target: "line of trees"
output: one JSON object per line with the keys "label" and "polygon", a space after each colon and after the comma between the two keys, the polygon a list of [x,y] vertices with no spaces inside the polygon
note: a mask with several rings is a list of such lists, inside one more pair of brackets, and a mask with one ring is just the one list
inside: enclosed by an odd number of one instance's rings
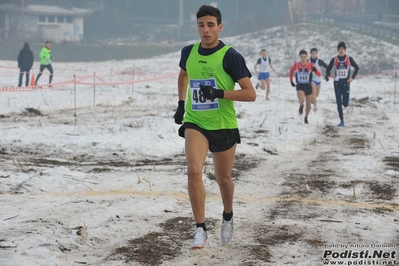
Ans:
{"label": "line of trees", "polygon": [[[177,25],[179,16],[179,0],[148,0],[144,1],[140,0],[0,0],[0,4],[4,4],[9,3],[25,5],[31,4],[42,5],[73,6],[79,8],[88,8],[96,11],[85,19],[85,35],[90,39],[102,39],[108,37],[119,37],[132,35],[136,35],[150,28],[161,27],[160,31],[166,31],[162,27],[166,25]],[[243,33],[281,24],[284,20],[284,16],[287,6],[286,1],[276,0],[210,0],[209,3],[215,2],[222,11],[223,22],[225,27],[224,34],[229,35],[234,35]],[[196,0],[183,0],[183,17],[184,21],[183,30],[183,36],[188,35],[193,31],[193,26],[196,23],[192,19],[201,4]]]}
{"label": "line of trees", "polygon": [[[18,4],[25,5],[29,4],[67,6],[73,6],[79,8],[87,8],[94,11],[85,20],[85,39],[98,39],[133,36],[142,36],[152,32],[158,36],[163,35],[167,38],[177,38],[177,30],[171,30],[171,26],[177,26],[179,17],[179,0],[52,0],[0,0],[0,4]],[[290,22],[288,7],[288,2],[297,3],[298,12],[302,6],[308,15],[311,10],[322,15],[334,15],[335,11],[342,13],[338,8],[340,4],[346,7],[362,2],[363,13],[377,12],[382,13],[386,10],[395,11],[396,4],[396,15],[399,10],[399,0],[384,0],[380,1],[372,0],[209,0],[209,3],[214,2],[221,8],[224,27],[224,36],[231,36],[284,24]],[[196,37],[195,26],[195,14],[200,4],[197,0],[183,0],[183,27],[180,32],[183,40]],[[353,11],[360,12],[360,8],[345,8]]]}

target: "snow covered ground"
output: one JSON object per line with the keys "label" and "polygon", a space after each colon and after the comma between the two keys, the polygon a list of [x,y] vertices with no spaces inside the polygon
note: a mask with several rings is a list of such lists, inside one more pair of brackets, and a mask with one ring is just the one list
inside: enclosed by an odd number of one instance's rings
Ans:
{"label": "snow covered ground", "polygon": [[[184,142],[177,134],[178,125],[174,124],[173,116],[177,103],[177,79],[179,52],[152,59],[129,61],[54,63],[54,83],[72,80],[74,75],[84,82],[120,82],[133,83],[112,86],[68,84],[28,91],[0,91],[0,203],[0,266],[35,265],[288,265],[330,265],[325,259],[359,265],[374,261],[394,264],[398,260],[399,230],[399,99],[394,68],[399,62],[399,47],[358,33],[302,24],[299,28],[278,28],[222,40],[234,47],[244,55],[251,70],[263,47],[269,50],[269,55],[280,76],[272,73],[272,98],[266,102],[264,91],[257,90],[257,100],[252,103],[235,103],[243,142],[238,147],[233,175],[236,185],[234,210],[236,226],[232,242],[226,246],[219,245],[222,207],[217,183],[213,179],[212,159],[207,160],[203,177],[207,193],[206,212],[209,234],[205,250],[189,250],[194,228],[194,222],[187,193]],[[345,109],[345,127],[339,128],[332,81],[324,82],[319,100],[319,110],[310,114],[308,126],[299,115],[295,89],[291,87],[287,77],[289,68],[301,48],[319,47],[319,55],[327,64],[336,51],[338,41],[347,41],[348,52],[362,68],[359,77],[352,83],[350,106]],[[0,66],[0,88],[15,86],[18,74],[16,69],[6,68],[16,62],[1,61]],[[346,252],[368,251],[366,258],[357,257],[343,258]],[[49,76],[42,75],[40,82],[44,84]]]}

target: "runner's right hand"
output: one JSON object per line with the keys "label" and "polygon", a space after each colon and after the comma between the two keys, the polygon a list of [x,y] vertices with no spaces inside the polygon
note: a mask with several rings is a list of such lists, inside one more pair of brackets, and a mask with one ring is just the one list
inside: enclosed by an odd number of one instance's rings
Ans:
{"label": "runner's right hand", "polygon": [[176,111],[174,117],[176,125],[177,124],[181,124],[183,123],[183,119],[185,111],[185,102],[183,100],[179,100],[178,103],[178,107]]}
{"label": "runner's right hand", "polygon": [[291,86],[296,87],[296,85],[292,80],[291,82]]}

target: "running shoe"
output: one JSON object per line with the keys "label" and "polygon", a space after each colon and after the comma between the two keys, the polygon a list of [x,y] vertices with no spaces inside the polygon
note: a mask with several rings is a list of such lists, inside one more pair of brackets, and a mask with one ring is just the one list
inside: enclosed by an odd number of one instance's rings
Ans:
{"label": "running shoe", "polygon": [[314,112],[317,112],[318,110],[317,106],[314,107]]}
{"label": "running shoe", "polygon": [[255,87],[257,90],[259,87],[259,83],[257,83]]}
{"label": "running shoe", "polygon": [[304,123],[307,124],[308,124],[308,118],[306,116],[304,119]]}
{"label": "running shoe", "polygon": [[299,114],[302,115],[303,113],[303,111],[304,105],[300,105],[299,110]]}
{"label": "running shoe", "polygon": [[342,121],[336,126],[340,126],[341,127],[345,125],[344,121]]}
{"label": "running shoe", "polygon": [[229,221],[222,219],[221,238],[221,240],[223,245],[228,244],[231,240],[233,235],[234,227],[233,216],[232,219]]}
{"label": "running shoe", "polygon": [[207,233],[202,227],[197,227],[199,228],[196,228],[195,234],[191,245],[191,249],[201,249],[204,247],[205,243],[205,242],[208,238]]}

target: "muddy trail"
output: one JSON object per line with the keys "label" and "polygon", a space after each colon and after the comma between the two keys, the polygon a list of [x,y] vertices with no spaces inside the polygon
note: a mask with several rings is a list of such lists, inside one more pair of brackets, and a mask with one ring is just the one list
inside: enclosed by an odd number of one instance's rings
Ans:
{"label": "muddy trail", "polygon": [[[85,152],[64,152],[63,148],[73,151],[73,144],[48,146],[38,143],[28,146],[17,141],[1,143],[0,160],[5,171],[24,174],[20,180],[12,182],[10,175],[1,177],[1,194],[15,197],[7,208],[12,209],[27,200],[41,202],[42,195],[48,195],[56,211],[38,210],[37,216],[24,219],[22,225],[4,234],[3,241],[11,241],[22,236],[50,230],[42,241],[61,257],[74,258],[75,262],[90,265],[320,265],[324,251],[329,245],[354,243],[361,244],[398,243],[399,177],[387,175],[386,171],[399,171],[397,128],[391,127],[393,117],[375,107],[367,101],[354,101],[347,110],[348,116],[355,117],[347,127],[339,128],[331,123],[337,118],[332,106],[321,107],[318,115],[324,118],[325,123],[315,128],[315,133],[293,142],[297,149],[287,152],[265,147],[254,153],[237,152],[232,175],[236,185],[235,198],[235,230],[233,241],[227,246],[220,246],[221,204],[218,188],[214,176],[211,157],[207,159],[204,171],[204,180],[207,192],[207,222],[209,238],[205,250],[189,251],[194,225],[186,190],[185,157],[183,152],[170,157],[143,157],[122,148],[108,149],[99,153],[95,151],[102,144],[94,141],[89,143]],[[2,117],[3,127],[13,127],[17,120],[19,128],[72,124],[71,111],[54,112],[50,115],[33,110]],[[140,126],[141,112],[148,117],[155,115],[127,102],[117,108],[105,107],[79,110],[81,119],[87,119],[87,127],[107,128],[106,121],[121,119],[128,111],[137,115],[136,126]],[[254,127],[243,131],[243,146],[260,148],[270,129]],[[59,177],[50,182],[62,182],[74,187],[71,191],[62,191],[43,189],[52,171],[60,171]],[[97,224],[83,222],[87,216],[96,216],[100,220],[102,210],[110,217]],[[136,200],[148,202],[148,210],[134,208]],[[152,204],[166,204],[162,212],[151,212]],[[98,205],[99,213],[90,213],[89,205]],[[106,178],[115,180],[111,186],[103,183]],[[83,173],[86,177],[74,177],[71,172]],[[111,232],[104,236],[99,230],[106,228]],[[296,123],[297,118],[289,118],[287,123]],[[373,226],[377,219],[383,227]],[[166,177],[170,186],[162,182]],[[67,213],[75,213],[76,217],[70,217]]]}
{"label": "muddy trail", "polygon": [[[397,143],[391,143],[389,138],[395,139],[393,132],[384,136],[376,136],[375,132],[382,132],[390,118],[378,110],[374,120],[370,120],[368,112],[363,103],[354,103],[357,109],[352,108],[348,112],[359,118],[366,115],[368,123],[355,123],[346,129],[327,124],[319,128],[316,136],[303,142],[299,152],[281,155],[269,152],[252,158],[243,154],[237,156],[233,175],[237,186],[245,187],[251,184],[269,189],[237,192],[236,204],[240,210],[245,210],[251,214],[238,216],[234,241],[226,249],[211,242],[211,248],[199,254],[194,251],[187,251],[191,240],[194,223],[192,217],[178,217],[160,223],[161,232],[151,232],[139,238],[129,240],[127,246],[117,248],[107,259],[112,260],[122,260],[131,265],[193,265],[261,265],[321,265],[323,251],[331,245],[342,243],[364,244],[377,243],[398,243],[399,225],[397,214],[399,210],[398,192],[399,184],[398,177],[383,176],[386,169],[399,171],[399,155],[395,152]],[[208,220],[210,235],[217,242],[220,226],[220,220],[213,218]],[[384,219],[385,228],[376,228],[373,224],[373,219]],[[329,110],[321,109],[327,120],[335,118],[335,114]],[[258,178],[246,179],[252,172],[265,174]],[[364,168],[363,161],[370,162],[369,168]],[[192,264],[187,262],[187,257],[192,257]],[[212,173],[207,172],[207,177],[212,179]],[[288,255],[280,250],[291,250]],[[274,185],[280,189],[270,189]]]}

